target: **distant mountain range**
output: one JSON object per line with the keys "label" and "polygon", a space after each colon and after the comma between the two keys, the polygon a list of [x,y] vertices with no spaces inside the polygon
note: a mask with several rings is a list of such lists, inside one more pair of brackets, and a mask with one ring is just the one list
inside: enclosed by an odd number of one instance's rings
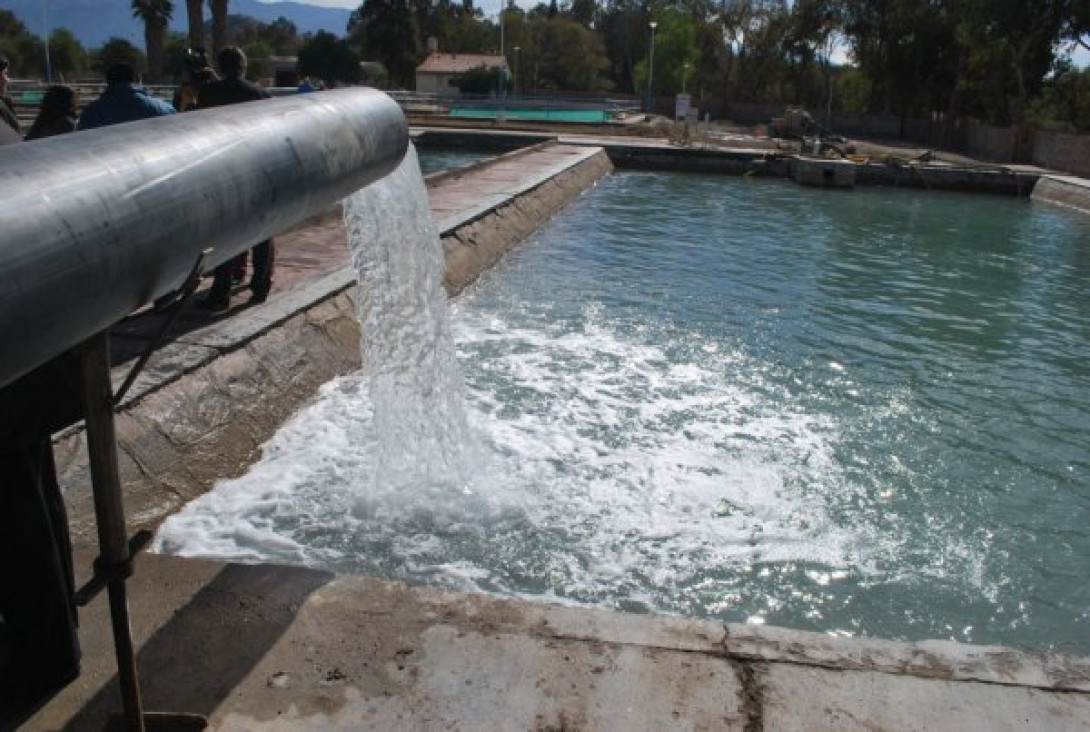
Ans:
{"label": "distant mountain range", "polygon": [[[0,9],[11,10],[31,32],[43,37],[47,21],[49,30],[63,27],[71,31],[84,47],[97,47],[112,37],[124,38],[142,49],[144,45],[143,24],[133,17],[129,0],[0,0]],[[292,20],[301,34],[324,30],[339,36],[345,35],[351,10],[313,6],[298,2],[261,3],[256,0],[229,0],[229,12],[233,15],[245,15],[267,23],[282,17]],[[175,0],[174,16],[170,25],[172,31],[187,32],[185,0]]]}

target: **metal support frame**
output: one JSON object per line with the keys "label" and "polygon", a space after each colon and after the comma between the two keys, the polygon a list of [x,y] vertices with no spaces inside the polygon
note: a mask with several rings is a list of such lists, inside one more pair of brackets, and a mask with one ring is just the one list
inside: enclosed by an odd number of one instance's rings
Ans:
{"label": "metal support frame", "polygon": [[156,301],[156,310],[165,307],[167,315],[154,337],[147,345],[143,353],[133,366],[114,397],[114,405],[119,406],[137,377],[176,319],[182,307],[198,288],[206,260],[214,250],[208,247],[199,255],[193,268],[181,287]]}
{"label": "metal support frame", "polygon": [[143,709],[127,599],[126,578],[132,574],[132,557],[150,538],[150,532],[142,532],[131,540],[127,536],[116,439],[108,331],[102,331],[84,342],[80,348],[81,374],[83,384],[87,442],[100,553],[95,562],[95,578],[80,590],[79,597],[83,605],[104,585],[108,592],[118,674],[126,728],[133,732],[145,732],[148,722],[169,722],[172,726],[203,730],[207,725],[207,720],[197,715],[146,715]]}

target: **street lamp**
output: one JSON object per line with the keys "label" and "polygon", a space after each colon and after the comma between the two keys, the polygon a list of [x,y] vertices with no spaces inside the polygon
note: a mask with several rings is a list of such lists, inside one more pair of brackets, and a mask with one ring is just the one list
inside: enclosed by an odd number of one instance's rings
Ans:
{"label": "street lamp", "polygon": [[651,30],[649,52],[649,68],[648,77],[647,100],[647,109],[648,113],[653,113],[653,108],[652,83],[653,79],[653,63],[654,41],[655,30],[658,24],[656,21],[651,21],[648,26]]}
{"label": "street lamp", "polygon": [[519,64],[520,52],[520,46],[517,45],[513,47],[515,54],[515,64],[512,87],[517,95],[517,88]]}

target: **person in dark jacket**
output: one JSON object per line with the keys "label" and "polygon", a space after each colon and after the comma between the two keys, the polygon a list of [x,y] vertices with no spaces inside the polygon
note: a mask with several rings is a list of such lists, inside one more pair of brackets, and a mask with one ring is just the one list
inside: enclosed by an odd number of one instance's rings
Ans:
{"label": "person in dark jacket", "polygon": [[48,88],[41,103],[38,114],[26,136],[28,141],[76,131],[77,123],[77,96],[75,90],[70,87],[62,85],[53,85]]}
{"label": "person in dark jacket", "polygon": [[97,128],[125,122],[172,114],[176,111],[170,104],[152,96],[139,84],[139,77],[133,65],[120,63],[110,67],[106,74],[107,87],[99,98],[87,105],[79,119],[78,129],[83,130]]}
{"label": "person in dark jacket", "polygon": [[[199,90],[197,108],[201,110],[221,106],[255,101],[269,98],[270,94],[263,88],[245,79],[247,60],[242,50],[232,45],[221,50],[216,59],[224,78],[203,85]],[[252,294],[248,304],[258,304],[265,301],[271,288],[275,252],[273,240],[269,239],[254,246],[252,250],[253,270],[249,285]],[[232,276],[237,267],[237,258],[223,263],[215,268],[212,288],[208,296],[197,304],[199,308],[213,312],[222,312],[230,307]]]}
{"label": "person in dark jacket", "polygon": [[7,58],[0,54],[0,121],[12,129],[17,133],[21,134],[20,124],[15,112],[13,104],[10,98],[6,95],[8,85],[10,81],[9,72],[9,63]]}
{"label": "person in dark jacket", "polygon": [[214,70],[208,67],[189,71],[187,81],[178,87],[174,96],[173,105],[178,112],[191,111],[197,109],[197,101],[200,89],[205,85],[219,79]]}

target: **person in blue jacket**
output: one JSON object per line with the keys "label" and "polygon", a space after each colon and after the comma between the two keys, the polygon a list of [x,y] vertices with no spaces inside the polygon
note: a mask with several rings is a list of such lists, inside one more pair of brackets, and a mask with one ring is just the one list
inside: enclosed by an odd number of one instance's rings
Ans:
{"label": "person in blue jacket", "polygon": [[139,76],[132,65],[125,63],[118,63],[108,69],[106,75],[107,86],[99,98],[87,105],[79,118],[78,129],[84,130],[102,127],[125,122],[172,114],[176,111],[172,105],[149,94],[140,84]]}

